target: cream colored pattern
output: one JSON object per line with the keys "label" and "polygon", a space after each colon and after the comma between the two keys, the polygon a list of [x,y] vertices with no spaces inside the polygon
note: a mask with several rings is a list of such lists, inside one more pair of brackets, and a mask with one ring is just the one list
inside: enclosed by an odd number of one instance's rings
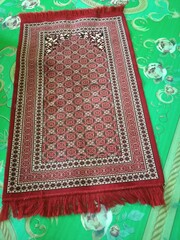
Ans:
{"label": "cream colored pattern", "polygon": [[[127,14],[132,14],[144,11],[147,8],[148,4],[148,0],[139,0],[139,5],[135,7],[131,8],[125,8],[124,13]],[[94,7],[103,6],[103,4],[98,3],[94,0],[80,0],[84,3],[91,7]]]}
{"label": "cream colored pattern", "polygon": [[164,175],[166,184],[165,191],[165,197],[166,205],[167,206],[163,207],[152,208],[151,212],[150,212],[149,216],[144,233],[143,240],[151,239],[156,240],[164,239],[163,238],[163,232],[167,232],[167,230],[165,231],[165,223],[167,223],[166,227],[166,229],[168,225],[169,231],[171,231],[171,228],[169,228],[169,224],[167,220],[168,216],[171,211],[171,220],[172,224],[174,220],[175,214],[176,209],[169,209],[172,208],[172,204],[178,201],[179,196],[173,196],[176,195],[175,188],[177,189],[178,181],[177,182],[180,171],[180,120],[178,125],[177,123],[177,128],[174,137],[169,153],[164,170]]}
{"label": "cream colored pattern", "polygon": [[139,5],[135,7],[131,8],[125,8],[124,13],[127,14],[131,14],[138,13],[143,11],[147,8],[148,4],[148,0],[139,0]]}
{"label": "cream colored pattern", "polygon": [[180,170],[180,144],[179,144],[174,161],[173,167],[171,171],[170,176],[165,187],[165,198],[166,206],[161,207],[156,221],[154,230],[152,238],[152,240],[159,240],[161,239],[161,235],[165,222],[167,215],[168,212],[171,206],[171,203],[175,186]]}

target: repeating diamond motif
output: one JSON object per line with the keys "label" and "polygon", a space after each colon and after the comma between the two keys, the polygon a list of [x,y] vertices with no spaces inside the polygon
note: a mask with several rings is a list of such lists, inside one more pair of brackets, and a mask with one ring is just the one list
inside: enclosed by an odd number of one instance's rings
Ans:
{"label": "repeating diamond motif", "polygon": [[43,159],[45,162],[50,161],[62,161],[70,159],[75,159],[102,158],[120,154],[120,144],[117,129],[117,125],[114,116],[115,112],[111,94],[111,87],[105,51],[94,46],[86,39],[80,38],[79,34],[74,34],[69,39],[65,39],[56,46],[56,51],[53,51],[45,56],[44,115],[45,123],[43,127]]}

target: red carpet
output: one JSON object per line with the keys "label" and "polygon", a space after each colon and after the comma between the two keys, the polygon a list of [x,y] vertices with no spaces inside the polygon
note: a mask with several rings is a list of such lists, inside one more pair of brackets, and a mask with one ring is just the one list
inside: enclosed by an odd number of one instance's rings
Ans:
{"label": "red carpet", "polygon": [[39,214],[47,217],[73,213],[94,212],[100,210],[100,204],[104,204],[108,208],[118,204],[139,202],[143,204],[149,204],[153,206],[164,204],[163,195],[163,175],[143,91],[127,26],[123,13],[123,6],[117,7],[82,10],[21,14],[21,27],[17,59],[10,129],[7,163],[5,175],[5,186],[3,196],[3,209],[1,215],[2,220],[8,219],[9,208],[12,210],[14,217],[20,218]]}

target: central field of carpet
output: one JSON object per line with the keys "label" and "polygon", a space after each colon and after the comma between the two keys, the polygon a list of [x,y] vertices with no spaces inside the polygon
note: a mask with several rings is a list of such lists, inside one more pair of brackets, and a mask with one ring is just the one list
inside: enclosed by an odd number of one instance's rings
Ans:
{"label": "central field of carpet", "polygon": [[133,203],[137,201],[144,204],[159,205],[164,204],[163,195],[163,176],[156,145],[152,129],[140,78],[138,71],[129,33],[123,12],[123,6],[116,7],[54,12],[20,14],[21,26],[19,44],[17,55],[16,71],[13,98],[4,191],[3,196],[3,209],[1,215],[2,220],[8,219],[9,208],[12,210],[14,217],[20,218],[39,214],[43,216],[54,216],[73,213],[94,212],[98,211],[103,203],[107,208],[126,202]]}

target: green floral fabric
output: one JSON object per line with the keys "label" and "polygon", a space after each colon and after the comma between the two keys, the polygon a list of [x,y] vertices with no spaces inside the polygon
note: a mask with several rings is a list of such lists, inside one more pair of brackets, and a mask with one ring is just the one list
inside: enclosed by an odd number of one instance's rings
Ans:
{"label": "green floral fabric", "polygon": [[[152,1],[144,0],[130,0],[125,9],[125,14],[129,28],[144,89],[149,111],[165,177],[165,196],[166,206],[153,208],[147,205],[135,204],[131,205],[127,204],[123,206],[118,205],[108,211],[102,205],[100,213],[94,214],[62,216],[54,218],[46,218],[35,216],[26,219],[18,220],[11,217],[10,220],[0,223],[0,239],[5,240],[28,240],[33,239],[48,240],[52,239],[57,240],[146,240],[154,239],[158,240],[176,240],[180,239],[180,229],[179,227],[180,217],[180,123],[179,119],[180,113],[180,31],[180,7],[179,0],[156,0]],[[83,8],[89,8],[101,6],[114,6],[126,1],[118,0],[12,0],[0,0],[0,190],[2,195],[5,164],[6,160],[8,136],[13,86],[15,68],[16,54],[19,33],[20,19],[17,15],[21,12],[29,12]]]}

